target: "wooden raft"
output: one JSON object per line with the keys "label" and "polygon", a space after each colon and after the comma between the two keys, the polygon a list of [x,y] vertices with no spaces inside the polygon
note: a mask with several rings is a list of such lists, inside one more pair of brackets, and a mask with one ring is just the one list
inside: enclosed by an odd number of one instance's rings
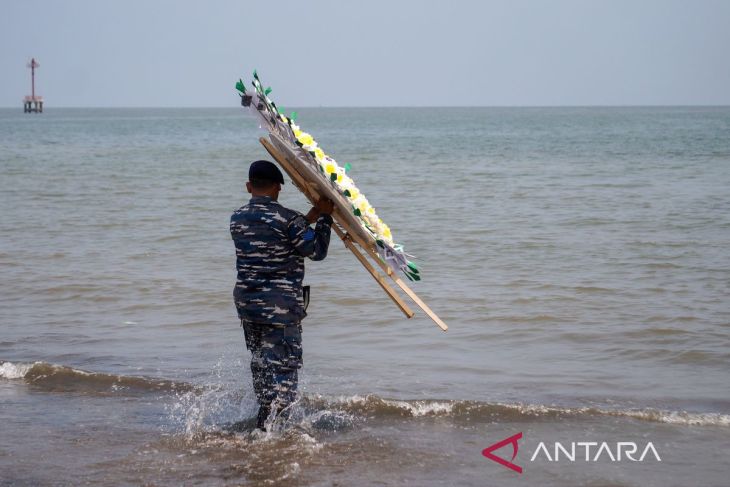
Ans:
{"label": "wooden raft", "polygon": [[[382,261],[376,251],[365,241],[357,230],[353,229],[348,221],[343,215],[342,205],[335,204],[332,216],[334,220],[332,227],[348,248],[376,281],[384,291],[407,317],[410,318],[415,315],[408,305],[389,283],[387,278],[380,273],[373,265],[371,261],[375,262],[390,279],[445,332],[449,328],[421,299],[386,263]],[[309,200],[313,205],[322,196],[321,192],[315,184],[310,183],[297,171],[296,166],[285,154],[275,148],[273,144],[262,136],[259,140],[269,153],[279,164],[289,176],[294,184]]]}

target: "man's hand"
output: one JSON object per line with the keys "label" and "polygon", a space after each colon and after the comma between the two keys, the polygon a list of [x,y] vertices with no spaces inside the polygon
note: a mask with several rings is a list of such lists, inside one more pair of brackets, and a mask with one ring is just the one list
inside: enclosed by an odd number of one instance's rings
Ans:
{"label": "man's hand", "polygon": [[320,198],[315,205],[315,207],[320,214],[331,214],[334,209],[334,202],[327,198]]}
{"label": "man's hand", "polygon": [[334,203],[330,200],[326,198],[322,197],[315,203],[314,207],[310,210],[306,216],[306,220],[310,223],[314,223],[321,214],[331,214],[334,209]]}

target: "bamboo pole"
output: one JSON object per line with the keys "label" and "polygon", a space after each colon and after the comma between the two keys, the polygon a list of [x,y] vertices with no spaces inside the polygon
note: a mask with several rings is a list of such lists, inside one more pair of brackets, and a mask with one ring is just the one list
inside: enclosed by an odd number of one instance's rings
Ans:
{"label": "bamboo pole", "polygon": [[[445,332],[449,328],[412,289],[399,277],[393,271],[379,256],[376,251],[355,232],[350,230],[344,218],[340,215],[336,205],[333,214],[345,232],[336,227],[336,231],[345,244],[366,268],[391,298],[409,318],[413,316],[413,313],[394,290],[385,281],[383,276],[378,273],[359,251],[352,245],[352,241],[356,242],[413,301],[418,306]],[[320,195],[296,170],[291,162],[272,145],[269,141],[262,137],[258,139],[270,154],[285,170],[297,187],[314,203]]]}

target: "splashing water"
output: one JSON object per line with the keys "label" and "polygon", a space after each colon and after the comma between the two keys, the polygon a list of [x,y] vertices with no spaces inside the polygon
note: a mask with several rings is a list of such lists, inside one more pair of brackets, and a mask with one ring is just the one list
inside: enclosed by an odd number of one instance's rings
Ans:
{"label": "splashing water", "polygon": [[177,394],[171,404],[167,405],[169,425],[173,433],[181,433],[190,438],[203,433],[219,431],[221,424],[238,422],[256,414],[257,404],[250,383],[250,371],[237,349],[235,353],[230,349],[225,351],[215,364],[201,389]]}

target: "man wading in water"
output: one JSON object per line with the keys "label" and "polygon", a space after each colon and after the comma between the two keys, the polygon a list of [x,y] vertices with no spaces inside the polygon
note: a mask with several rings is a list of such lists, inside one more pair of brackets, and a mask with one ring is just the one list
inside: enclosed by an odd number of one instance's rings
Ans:
{"label": "man wading in water", "polygon": [[[284,180],[281,171],[270,161],[254,161],[249,168],[249,180],[246,184],[247,191],[253,195],[248,204],[235,211],[231,218],[230,229],[236,250],[237,281],[233,292],[235,305],[244,331],[246,346],[252,355],[251,366],[254,390],[259,404],[257,428],[264,430],[266,420],[274,410],[279,413],[296,399],[298,369],[302,367],[301,321],[305,316],[309,297],[308,288],[303,288],[304,256],[316,261],[326,258],[330,238],[332,202],[325,199],[318,201],[306,216],[280,205],[277,200]],[[315,229],[309,226],[316,222]]]}

